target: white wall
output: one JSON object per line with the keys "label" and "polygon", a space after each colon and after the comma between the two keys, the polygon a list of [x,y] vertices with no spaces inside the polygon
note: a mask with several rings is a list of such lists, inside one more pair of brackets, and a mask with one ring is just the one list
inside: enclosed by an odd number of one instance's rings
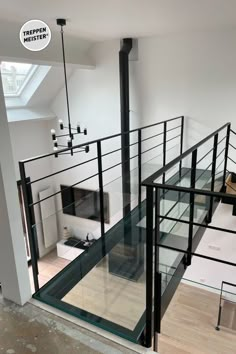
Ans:
{"label": "white wall", "polygon": [[187,147],[192,145],[208,133],[230,120],[234,126],[235,116],[236,73],[235,69],[236,51],[235,42],[236,30],[217,32],[201,32],[139,39],[139,65],[138,72],[140,76],[141,87],[142,125],[157,121],[184,114],[187,118],[186,126],[191,128],[187,135]]}
{"label": "white wall", "polygon": [[[231,283],[235,283],[235,267],[193,256],[192,265],[188,267],[183,278],[195,282],[200,286],[207,286],[207,290],[219,292],[223,280]],[[235,234],[229,233],[207,229],[196,251],[196,253],[223,260],[234,263],[236,263],[236,257]],[[230,230],[235,230],[236,226],[236,217],[232,215],[233,205],[220,204],[217,209],[213,217],[212,225]],[[235,289],[224,287],[235,294]],[[235,302],[235,295],[234,300]]]}
{"label": "white wall", "polygon": [[[118,54],[120,47],[120,42],[117,40],[97,44],[92,49],[89,54],[96,62],[96,70],[76,70],[71,77],[69,81],[69,92],[71,112],[71,117],[74,127],[78,121],[82,126],[86,125],[89,134],[85,137],[81,136],[75,140],[79,143],[96,139],[118,133],[120,132],[120,96],[119,73],[119,58]],[[138,91],[139,88],[135,81],[137,78],[137,62],[131,60],[130,65],[130,91],[131,125],[131,129],[138,127],[140,124],[140,111],[139,107],[140,99]],[[59,224],[60,231],[65,226],[71,226],[75,234],[85,235],[86,231],[90,231],[97,237],[100,233],[99,223],[64,215],[60,211]],[[97,172],[97,163],[93,162],[87,167],[77,168],[67,173],[62,174],[55,178],[56,189],[59,189],[61,183],[68,184],[76,183],[89,175]],[[116,181],[111,185],[105,187],[104,190],[109,192],[110,198],[110,211],[113,222],[121,217],[122,204],[121,183],[121,179]],[[96,156],[96,150],[94,145],[89,154],[79,154],[72,159],[70,156],[64,157],[60,157],[54,160],[54,169],[58,169],[92,158]],[[65,101],[65,93],[63,89],[53,102],[52,109],[57,117],[65,122],[67,117]],[[103,153],[120,147],[120,138],[111,141],[103,142],[102,147]],[[120,152],[103,159],[103,164],[104,169],[120,161]],[[121,174],[121,170],[119,167],[104,175],[104,184],[108,183]],[[96,190],[98,189],[98,178],[86,182],[80,187]],[[61,209],[60,195],[57,200],[58,202],[58,209]],[[136,160],[132,164],[133,169],[137,164]],[[130,138],[137,139],[137,135]],[[135,175],[134,180],[138,180]]]}
{"label": "white wall", "polygon": [[[31,121],[25,121],[9,123],[9,127],[12,146],[16,179],[20,180],[19,168],[18,163],[21,160],[47,153],[51,151],[50,138],[51,137],[50,130],[50,125],[48,121],[44,120],[35,120]],[[26,175],[30,176],[31,180],[34,180],[49,174],[52,170],[51,159],[47,158],[39,161],[30,163],[26,165]],[[36,225],[38,239],[39,251],[41,257],[52,250],[53,247],[45,249],[42,230],[40,210],[36,205],[34,209],[37,227]],[[39,201],[39,192],[45,189],[53,183],[53,179],[48,179],[32,185],[32,190],[34,202]]]}
{"label": "white wall", "polygon": [[27,269],[27,262],[20,211],[16,185],[14,166],[6,111],[4,101],[1,77],[0,80],[0,280],[1,280],[3,296],[19,304],[23,305],[31,296],[29,277]]}

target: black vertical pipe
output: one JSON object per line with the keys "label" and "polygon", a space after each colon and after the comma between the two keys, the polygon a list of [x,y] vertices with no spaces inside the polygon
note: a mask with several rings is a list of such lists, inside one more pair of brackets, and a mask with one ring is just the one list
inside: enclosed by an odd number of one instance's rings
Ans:
{"label": "black vertical pipe", "polygon": [[146,202],[146,342],[146,347],[150,348],[152,346],[153,330],[153,249],[154,245],[153,238],[153,204],[154,200],[153,195],[153,186],[147,186],[146,191],[147,189]]}
{"label": "black vertical pipe", "polygon": [[220,299],[219,304],[219,308],[218,317],[216,329],[218,332],[220,329],[221,318],[222,310],[222,302],[221,304],[222,300],[223,285],[223,281],[222,280],[221,288]]}
{"label": "black vertical pipe", "polygon": [[100,216],[101,232],[101,236],[103,236],[105,232],[105,226],[104,207],[104,200],[103,181],[102,162],[102,156],[101,145],[101,141],[98,141],[97,144],[97,148],[98,166],[98,170],[99,188],[99,193],[100,211]]}
{"label": "black vertical pipe", "polygon": [[121,138],[122,178],[123,205],[123,215],[126,216],[130,212],[131,208],[131,199],[130,192],[131,194],[130,181],[130,147],[129,149],[130,142],[130,138],[129,133],[123,134],[130,131],[130,120],[129,93],[129,54],[132,48],[132,38],[127,38],[122,41],[121,48],[119,52],[119,61],[120,83],[120,95],[121,117]]}
{"label": "black vertical pipe", "polygon": [[156,189],[155,196],[155,260],[154,258],[155,265],[154,270],[155,268],[154,285],[154,351],[158,352],[158,335],[161,331],[161,303],[162,283],[162,277],[160,272],[159,271],[160,257],[159,253],[160,235],[160,216],[159,218],[160,212],[160,191],[157,187]]}
{"label": "black vertical pipe", "polygon": [[225,185],[226,179],[227,165],[228,155],[229,145],[230,135],[231,125],[230,123],[227,127],[226,139],[225,152],[225,162],[224,167],[223,182],[224,188],[226,191],[226,187]]}
{"label": "black vertical pipe", "polygon": [[[163,168],[166,164],[166,147],[167,131],[167,123],[166,120],[163,124]],[[163,173],[163,184],[165,184],[165,173]]]}
{"label": "black vertical pipe", "polygon": [[31,256],[31,260],[33,275],[35,291],[39,290],[38,274],[37,253],[37,247],[35,243],[35,238],[33,233],[32,232],[32,213],[30,207],[29,208],[30,203],[29,198],[26,181],[27,180],[26,178],[24,162],[19,161],[19,166],[21,179],[23,196],[24,200],[24,204],[26,219],[27,229],[29,240]]}
{"label": "black vertical pipe", "polygon": [[[184,116],[182,116],[181,119],[181,130],[180,145],[180,154],[181,156],[183,152],[183,148],[184,132]],[[182,172],[182,159],[179,164],[179,178],[181,178]]]}
{"label": "black vertical pipe", "polygon": [[[215,183],[216,162],[217,158],[218,137],[218,133],[217,133],[214,138],[213,150],[212,161],[211,182],[211,191],[214,191]],[[208,223],[211,223],[212,219],[213,209],[213,202],[214,198],[212,197],[210,197],[210,205],[207,220]],[[207,196],[206,199],[207,201]]]}
{"label": "black vertical pipe", "polygon": [[[190,194],[190,209],[189,228],[188,246],[187,263],[186,265],[191,265],[191,261],[192,255],[191,256],[192,250],[193,231],[194,211],[194,203],[195,195],[192,191]],[[197,149],[195,149],[192,153],[191,173],[191,179],[190,184],[191,182],[190,188],[194,189],[195,188],[196,174],[197,154]]]}
{"label": "black vertical pipe", "polygon": [[142,153],[141,149],[142,137],[142,132],[140,128],[138,131],[138,184],[139,182],[138,191],[138,195],[139,205],[141,204],[141,200],[142,200],[141,196],[142,192],[142,185],[141,187],[142,179]]}

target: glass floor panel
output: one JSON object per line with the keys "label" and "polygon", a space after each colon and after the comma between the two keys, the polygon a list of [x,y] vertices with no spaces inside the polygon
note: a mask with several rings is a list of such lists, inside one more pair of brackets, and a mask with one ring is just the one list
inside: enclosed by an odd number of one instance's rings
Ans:
{"label": "glass floor panel", "polygon": [[[137,343],[145,327],[146,293],[146,273],[145,269],[146,231],[145,225],[146,207],[145,200],[131,212],[126,218],[122,219],[93,244],[38,291],[33,297],[39,300],[117,335],[133,342]],[[189,205],[189,198],[184,197],[180,202],[175,202],[178,200],[176,192],[168,191],[161,202],[161,210],[164,216],[170,210],[171,217],[187,217]],[[163,243],[173,239],[177,242],[182,241],[186,242],[186,230],[179,229],[176,222],[167,224],[163,223],[161,230],[161,238]],[[163,270],[170,272],[175,268],[179,253],[161,249],[160,261],[163,265]],[[171,179],[177,182],[179,173]],[[203,217],[200,212],[199,219]]]}

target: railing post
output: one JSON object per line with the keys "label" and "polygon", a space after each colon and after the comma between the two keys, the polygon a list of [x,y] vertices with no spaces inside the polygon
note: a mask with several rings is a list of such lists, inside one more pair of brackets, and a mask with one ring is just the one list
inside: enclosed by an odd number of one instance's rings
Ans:
{"label": "railing post", "polygon": [[[181,119],[181,129],[180,144],[180,154],[181,156],[183,152],[183,148],[184,132],[184,116],[182,116]],[[181,178],[182,172],[182,160],[180,160],[179,167],[179,178]]]}
{"label": "railing post", "polygon": [[160,240],[160,216],[159,218],[160,212],[160,191],[157,187],[155,193],[155,256],[154,260],[155,264],[154,270],[155,274],[154,281],[155,279],[154,288],[154,349],[157,353],[158,349],[158,335],[161,331],[161,306],[162,284],[162,275],[159,268],[160,262],[159,248]]}
{"label": "railing post", "polygon": [[19,167],[21,179],[22,189],[24,201],[25,214],[26,218],[27,231],[29,240],[31,256],[31,260],[32,268],[34,283],[36,293],[39,289],[38,274],[37,253],[37,247],[36,247],[34,234],[32,232],[32,215],[29,198],[27,185],[26,180],[26,178],[25,167],[24,162],[19,161]]}
{"label": "railing post", "polygon": [[229,146],[230,134],[231,128],[231,124],[228,124],[227,128],[226,137],[225,154],[225,162],[224,167],[223,182],[224,192],[226,189],[225,183],[226,181],[227,166],[228,154]]}
{"label": "railing post", "polygon": [[[214,191],[215,183],[216,162],[217,158],[218,137],[218,132],[214,137],[213,153],[212,158],[212,167],[211,178],[212,176],[211,185],[211,191]],[[210,223],[211,223],[212,219],[213,209],[214,198],[212,197],[210,197],[210,203],[209,210],[207,218],[207,222]]]}
{"label": "railing post", "polygon": [[218,316],[217,325],[215,329],[218,331],[220,330],[221,317],[222,311],[222,302],[221,304],[222,300],[223,285],[223,281],[222,280],[221,289],[220,298],[219,305],[219,309]]}
{"label": "railing post", "polygon": [[[166,164],[166,145],[167,129],[167,123],[166,120],[163,124],[163,168]],[[165,182],[165,173],[163,173],[163,185]]]}
{"label": "railing post", "polygon": [[153,248],[154,244],[153,235],[153,208],[154,204],[153,191],[153,186],[147,186],[146,189],[147,193],[146,200],[146,337],[145,344],[149,349],[152,345],[153,331]]}
{"label": "railing post", "polygon": [[[186,266],[187,266],[191,265],[191,261],[192,255],[191,256],[192,248],[193,231],[194,211],[194,201],[195,197],[194,192],[190,192],[190,208],[189,227],[188,247],[187,251],[188,251],[186,262]],[[192,153],[191,173],[191,175],[190,188],[193,189],[195,188],[196,174],[197,154],[197,149],[195,149]]]}
{"label": "railing post", "polygon": [[103,181],[102,162],[102,157],[101,144],[101,140],[97,141],[97,150],[98,166],[98,170],[99,188],[99,193],[100,211],[100,216],[101,222],[100,220],[101,228],[101,236],[103,236],[105,232],[105,226],[104,207],[104,200]]}
{"label": "railing post", "polygon": [[141,204],[141,200],[142,200],[141,196],[142,192],[142,185],[141,187],[142,181],[142,156],[141,152],[142,136],[142,132],[140,128],[138,131],[138,184],[139,182],[138,191],[138,199],[139,205]]}

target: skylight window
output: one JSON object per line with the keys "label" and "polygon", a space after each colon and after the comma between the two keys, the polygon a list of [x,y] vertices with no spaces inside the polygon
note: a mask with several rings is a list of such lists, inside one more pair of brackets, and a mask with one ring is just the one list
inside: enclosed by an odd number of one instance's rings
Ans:
{"label": "skylight window", "polygon": [[8,97],[15,96],[19,96],[21,93],[26,84],[32,75],[36,68],[36,66],[31,64],[20,63],[6,62],[2,62],[1,65],[1,72],[3,85],[4,95]]}

